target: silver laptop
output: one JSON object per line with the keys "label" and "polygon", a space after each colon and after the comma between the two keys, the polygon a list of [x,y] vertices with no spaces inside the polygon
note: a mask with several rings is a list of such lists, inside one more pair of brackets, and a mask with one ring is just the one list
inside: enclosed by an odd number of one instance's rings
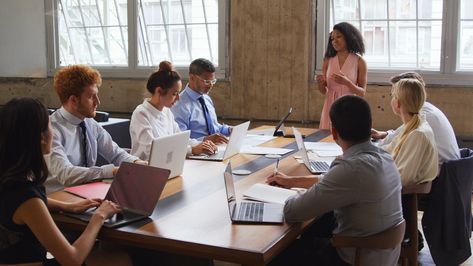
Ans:
{"label": "silver laptop", "polygon": [[223,151],[220,147],[218,152],[214,154],[210,155],[203,154],[201,155],[196,155],[188,156],[189,159],[207,160],[212,161],[222,161],[227,159],[239,153],[242,145],[247,133],[250,121],[248,121],[234,127],[233,128],[229,140]]}
{"label": "silver laptop", "polygon": [[[109,227],[116,227],[125,225],[137,221],[145,219],[151,216],[157,204],[163,190],[169,177],[170,172],[169,170],[145,165],[123,162],[120,167],[104,199],[120,204],[123,210],[122,212],[113,216],[105,221],[104,226]],[[88,222],[95,212],[95,208],[80,214],[64,213],[68,216],[73,217]]]}
{"label": "silver laptop", "polygon": [[236,199],[233,176],[232,175],[232,170],[230,162],[229,162],[224,173],[224,179],[226,191],[229,213],[232,223],[241,223],[264,224],[279,224],[284,222],[283,210],[284,206],[280,204],[257,202],[244,201],[238,202]]}
{"label": "silver laptop", "polygon": [[324,161],[319,161],[311,160],[309,159],[307,151],[305,147],[301,133],[297,129],[293,127],[293,130],[298,148],[301,153],[301,157],[305,165],[311,173],[316,174],[326,173],[329,170],[330,166],[328,162]]}
{"label": "silver laptop", "polygon": [[152,166],[171,170],[170,177],[171,178],[181,175],[183,171],[190,135],[190,131],[185,131],[179,133],[167,136],[157,138],[153,140],[150,152],[149,165]]}

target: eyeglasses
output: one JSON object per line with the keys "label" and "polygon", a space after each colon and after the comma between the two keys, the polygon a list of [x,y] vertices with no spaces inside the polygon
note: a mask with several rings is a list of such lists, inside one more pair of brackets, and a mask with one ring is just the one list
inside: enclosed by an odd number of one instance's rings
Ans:
{"label": "eyeglasses", "polygon": [[197,75],[194,75],[204,82],[204,84],[208,86],[209,85],[214,85],[217,81],[217,79],[207,80],[204,79]]}

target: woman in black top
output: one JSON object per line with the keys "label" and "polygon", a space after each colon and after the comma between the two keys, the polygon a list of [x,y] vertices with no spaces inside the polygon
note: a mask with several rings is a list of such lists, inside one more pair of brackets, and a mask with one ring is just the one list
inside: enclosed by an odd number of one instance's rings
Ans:
{"label": "woman in black top", "polygon": [[[60,264],[79,265],[83,263],[92,248],[97,235],[105,219],[120,211],[120,207],[110,201],[93,200],[87,199],[72,203],[63,202],[47,198],[43,184],[49,174],[43,155],[48,154],[51,148],[52,136],[48,113],[45,107],[37,100],[29,98],[19,98],[10,100],[0,111],[0,264],[7,263],[46,262],[46,250],[50,252]],[[82,212],[92,207],[99,207],[80,237],[71,245],[65,238],[54,223],[49,211]]]}

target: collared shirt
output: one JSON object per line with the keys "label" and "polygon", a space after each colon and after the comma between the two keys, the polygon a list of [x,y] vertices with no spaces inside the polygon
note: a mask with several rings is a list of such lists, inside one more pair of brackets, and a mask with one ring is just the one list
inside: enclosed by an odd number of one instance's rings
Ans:
{"label": "collared shirt", "polygon": [[[333,233],[348,236],[369,236],[385,230],[397,224],[403,219],[401,203],[401,185],[399,172],[390,154],[367,141],[353,146],[346,150],[341,159],[334,160],[330,169],[318,184],[313,185],[306,193],[287,199],[284,210],[285,218],[288,222],[298,222],[321,216],[327,212],[334,211],[337,225]],[[400,250],[400,245],[391,250],[372,250],[362,249],[363,265],[396,265]],[[341,248],[337,250],[341,258],[353,265],[355,250],[351,248]]]}
{"label": "collared shirt", "polygon": [[224,124],[218,124],[217,117],[213,102],[207,94],[200,94],[192,90],[187,83],[185,89],[180,93],[180,99],[171,109],[174,115],[176,121],[182,131],[191,130],[190,138],[200,140],[209,135],[204,112],[201,105],[198,100],[199,97],[203,97],[209,112],[210,118],[211,116],[213,126],[218,134],[220,133],[226,136],[230,136],[229,126]]}
{"label": "collared shirt", "polygon": [[[142,104],[137,106],[132,115],[130,125],[130,132],[132,144],[132,148],[131,153],[143,160],[149,160],[151,146],[152,140],[159,137],[172,135],[181,132],[181,131],[177,123],[175,122],[173,114],[169,108],[165,107],[160,111],[150,103],[149,98],[144,100]],[[189,139],[188,152],[190,155],[192,147],[199,144],[199,141],[193,139]]]}
{"label": "collared shirt", "polygon": [[[453,160],[460,159],[459,147],[456,139],[454,131],[448,119],[442,111],[435,106],[428,102],[425,102],[421,109],[421,114],[424,115],[426,120],[432,129],[434,137],[438,152],[440,166],[444,162],[449,160]],[[397,135],[401,133],[403,129],[403,125],[394,130],[389,130],[386,138],[380,141],[379,145],[383,147],[387,147]]]}
{"label": "collared shirt", "polygon": [[[96,179],[113,177],[113,170],[114,166],[118,166],[123,162],[133,162],[140,158],[131,155],[117,145],[112,139],[109,133],[97,122],[92,118],[86,118],[83,120],[87,129],[87,162],[89,167],[82,166],[84,160],[83,156],[82,131],[78,124],[83,121],[71,114],[62,107],[55,112],[50,117],[51,123],[53,130],[53,138],[51,154],[45,157],[51,176],[46,183],[47,186],[55,186],[53,179],[63,185],[68,186],[84,183]],[[101,167],[95,166],[98,154],[112,163]],[[52,189],[48,187],[48,192]]]}
{"label": "collared shirt", "polygon": [[[425,119],[421,118],[421,123],[418,128],[410,132],[398,153],[395,162],[401,174],[402,185],[405,186],[415,185],[435,179],[439,172],[438,155],[433,133],[431,128]],[[392,153],[400,139],[401,134],[398,134],[389,145],[385,147],[388,152]]]}

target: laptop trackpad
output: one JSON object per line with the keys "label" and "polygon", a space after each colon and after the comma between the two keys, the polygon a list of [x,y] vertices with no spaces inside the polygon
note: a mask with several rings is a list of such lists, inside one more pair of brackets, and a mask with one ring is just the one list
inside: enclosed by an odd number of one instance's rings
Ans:
{"label": "laptop trackpad", "polygon": [[283,211],[284,205],[278,204],[266,203],[264,204],[263,221],[267,222],[271,222],[280,223],[284,221],[283,216]]}

